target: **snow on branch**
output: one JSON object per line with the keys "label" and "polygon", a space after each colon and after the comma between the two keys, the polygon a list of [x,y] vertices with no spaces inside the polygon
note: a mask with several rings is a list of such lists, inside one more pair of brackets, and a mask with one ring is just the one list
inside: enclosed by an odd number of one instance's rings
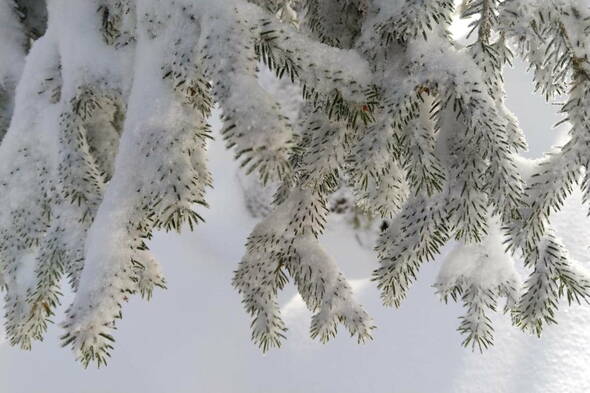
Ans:
{"label": "snow on branch", "polygon": [[466,312],[460,319],[459,331],[466,336],[462,344],[482,351],[493,344],[493,324],[489,312],[496,311],[498,304],[498,297],[506,297],[506,303],[504,309],[507,312],[514,310],[519,297],[519,291],[521,280],[515,269],[515,263],[513,259],[504,253],[502,244],[504,239],[497,219],[491,221],[488,235],[480,243],[474,244],[458,243],[444,261],[436,281],[435,286],[443,301],[447,302],[449,297],[456,301],[461,300],[465,306]]}
{"label": "snow on branch", "polygon": [[510,240],[512,249],[521,249],[525,258],[525,264],[534,268],[525,285],[525,290],[519,306],[518,322],[523,328],[540,333],[544,324],[555,322],[553,316],[559,300],[565,293],[569,301],[587,301],[590,294],[587,287],[588,276],[569,256],[558,238],[554,235],[550,222],[551,213],[559,210],[576,185],[580,183],[584,192],[588,189],[581,178],[583,169],[587,172],[590,161],[588,131],[590,115],[590,72],[589,54],[590,9],[586,3],[577,0],[539,1],[528,2],[518,1],[506,2],[500,10],[501,19],[500,28],[511,38],[515,39],[518,49],[534,69],[537,88],[548,99],[567,92],[568,98],[561,108],[567,122],[571,124],[570,139],[556,152],[546,155],[529,180],[525,191],[526,200],[521,212],[522,219],[510,224],[512,236]]}
{"label": "snow on branch", "polygon": [[[554,317],[560,298],[582,303],[590,294],[587,273],[572,260],[552,229],[550,219],[578,184],[590,199],[590,10],[585,0],[464,0],[461,15],[474,18],[472,40],[465,48],[453,40],[447,30],[455,12],[452,0],[224,0],[107,0],[34,2],[6,0],[0,1],[0,159],[0,287],[6,291],[6,330],[11,343],[25,348],[42,339],[61,297],[60,278],[67,277],[76,296],[63,321],[62,345],[71,347],[83,364],[105,364],[114,346],[116,325],[126,301],[135,293],[150,299],[155,288],[167,286],[159,264],[150,253],[149,242],[155,231],[192,229],[203,221],[199,208],[207,207],[206,190],[214,183],[207,166],[208,119],[215,104],[222,110],[222,135],[247,173],[256,173],[262,183],[278,185],[272,209],[253,230],[232,281],[252,319],[252,338],[264,350],[280,346],[287,328],[281,318],[277,294],[291,278],[313,315],[309,334],[324,342],[335,336],[340,323],[360,342],[370,340],[374,322],[358,303],[338,265],[320,245],[329,215],[328,198],[350,186],[352,207],[384,222],[376,247],[380,265],[373,275],[385,304],[400,307],[423,262],[435,259],[443,247],[454,239],[460,244],[444,263],[436,286],[443,299],[461,300],[467,308],[458,329],[466,335],[465,343],[482,350],[493,343],[492,311],[496,310],[499,297],[506,297],[515,325],[538,334]],[[524,179],[516,162],[527,144],[517,120],[504,104],[503,67],[512,61],[513,50],[533,68],[537,89],[548,99],[567,93],[562,111],[571,128],[569,142],[540,162],[531,178]],[[301,92],[301,105],[288,113],[280,104],[283,92],[262,86],[262,67]],[[513,270],[515,257],[521,257],[531,276],[522,285]]]}

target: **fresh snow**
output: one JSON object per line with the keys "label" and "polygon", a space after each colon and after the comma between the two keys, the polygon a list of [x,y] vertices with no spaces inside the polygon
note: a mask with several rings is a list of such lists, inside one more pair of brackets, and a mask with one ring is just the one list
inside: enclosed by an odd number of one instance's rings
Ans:
{"label": "fresh snow", "polygon": [[[310,313],[292,286],[281,296],[281,308],[289,330],[284,347],[264,355],[251,343],[248,330],[249,320],[230,284],[235,263],[243,254],[242,243],[257,220],[250,216],[240,195],[242,191],[231,156],[218,137],[211,147],[211,166],[215,180],[214,189],[209,192],[211,207],[203,213],[208,221],[191,234],[158,234],[152,243],[153,252],[161,262],[168,280],[168,291],[157,291],[150,303],[132,297],[117,331],[117,345],[108,368],[83,370],[72,358],[70,351],[60,347],[57,337],[63,332],[52,325],[45,340],[27,352],[0,343],[0,391],[8,393],[192,393],[196,392],[235,393],[365,392],[510,393],[586,393],[590,388],[590,311],[586,306],[563,307],[558,316],[559,325],[547,327],[541,339],[525,335],[510,325],[508,318],[502,315],[495,316],[496,337],[494,347],[482,354],[460,347],[461,337],[455,332],[461,307],[453,303],[443,307],[433,293],[437,272],[449,249],[436,262],[425,265],[402,307],[398,310],[382,307],[375,285],[367,279],[376,263],[373,253],[359,246],[349,226],[332,217],[323,241],[329,253],[340,264],[359,300],[375,319],[378,326],[372,342],[359,346],[342,331],[334,342],[323,345],[309,338]],[[509,106],[526,99],[533,103],[523,108],[536,116],[526,116],[526,112],[517,112],[537,150],[529,152],[533,156],[549,147],[550,139],[560,139],[562,134],[547,130],[548,118],[552,117],[547,105],[535,100],[528,92],[528,77],[521,72],[508,71]],[[580,262],[590,263],[587,241],[590,236],[590,222],[576,194],[555,217],[555,225],[573,256]],[[68,304],[73,296],[67,294],[63,303]],[[63,315],[63,306],[57,316],[58,321]]]}
{"label": "fresh snow", "polygon": [[[247,122],[231,142],[235,151],[258,151],[262,157],[278,161],[275,172],[280,172],[290,137],[290,124],[279,112],[275,98],[256,82],[256,63],[248,46],[236,46],[231,37],[259,33],[253,20],[261,16],[254,6],[241,6],[239,24],[221,3],[208,0],[182,1],[206,14],[205,22],[197,29],[193,24],[163,24],[152,38],[151,24],[140,25],[136,56],[119,56],[99,37],[95,8],[90,3],[52,0],[50,13],[79,23],[52,24],[45,37],[37,40],[27,62],[17,96],[16,119],[0,150],[8,164],[0,173],[33,163],[36,169],[72,167],[67,142],[57,150],[44,148],[64,136],[52,129],[36,130],[45,124],[57,125],[60,108],[52,102],[51,89],[38,75],[55,74],[57,48],[64,63],[62,101],[68,105],[86,83],[104,88],[105,112],[92,121],[104,122],[115,115],[108,89],[121,86],[125,97],[130,95],[124,135],[116,162],[116,176],[97,185],[98,190],[109,184],[100,207],[88,209],[97,216],[91,228],[81,226],[67,234],[66,245],[81,244],[79,236],[90,239],[80,250],[86,261],[78,294],[65,293],[63,305],[73,304],[65,316],[62,306],[54,320],[67,320],[65,327],[80,339],[73,343],[74,350],[109,331],[129,280],[119,276],[131,259],[141,255],[146,266],[144,273],[155,280],[161,278],[157,256],[168,278],[169,291],[157,291],[151,304],[132,298],[116,333],[117,344],[108,369],[83,371],[71,359],[70,351],[58,348],[60,329],[51,327],[45,343],[35,343],[33,352],[27,353],[2,345],[0,352],[0,390],[10,393],[65,390],[91,392],[253,392],[468,391],[535,392],[556,391],[577,392],[588,387],[587,351],[590,339],[582,329],[590,318],[587,308],[562,308],[556,318],[561,325],[546,328],[542,340],[526,336],[509,325],[507,316],[494,316],[497,345],[482,355],[460,348],[456,317],[462,310],[455,304],[440,306],[433,286],[442,291],[465,279],[485,289],[516,282],[527,274],[500,250],[502,238],[493,226],[485,244],[456,248],[453,242],[444,248],[436,263],[426,265],[399,311],[382,307],[378,291],[369,278],[376,265],[374,253],[358,245],[358,234],[336,218],[330,218],[321,246],[309,233],[280,232],[301,203],[312,199],[308,188],[295,189],[276,214],[256,225],[246,208],[248,202],[239,199],[244,185],[236,175],[237,165],[221,143],[219,118]],[[162,70],[183,62],[160,63],[193,55],[180,38],[192,25],[205,68],[213,75],[215,96],[221,110],[214,117],[215,140],[209,154],[216,187],[207,194],[212,209],[200,212],[208,223],[180,236],[158,233],[150,245],[153,257],[136,244],[142,233],[132,225],[146,199],[165,189],[187,184],[193,175],[206,180],[205,149],[188,139],[194,125],[204,126],[205,118],[188,109],[161,77]],[[254,234],[286,233],[305,260],[297,267],[309,265],[311,278],[326,285],[320,300],[310,297],[298,282],[303,299],[292,285],[260,309],[265,312],[280,308],[288,330],[284,348],[262,355],[248,339],[249,319],[230,285],[234,270],[244,251],[242,244],[254,226]],[[471,87],[483,83],[468,55],[454,51],[446,40],[439,40],[440,52],[432,52],[434,37],[427,46],[416,41],[408,49],[417,76],[398,86],[390,70],[397,60],[377,70],[375,79],[403,98],[421,84],[437,80],[466,102],[478,101],[469,130],[487,140],[488,146],[501,146],[502,140],[485,126],[500,104]],[[275,33],[282,49],[295,53],[300,66],[309,70],[300,79],[324,93],[340,87],[345,99],[362,100],[361,90],[370,80],[368,63],[354,51],[340,52],[302,40],[287,27]],[[589,224],[577,193],[555,217],[555,226],[575,260],[587,264]],[[324,346],[309,338],[311,314],[304,305],[320,304],[316,311],[329,331],[332,320],[345,317],[344,325],[361,338],[373,322],[378,326],[372,342],[360,346],[348,338],[342,325],[336,341]],[[301,160],[311,179],[321,179],[343,160],[342,133],[329,133],[330,127],[324,127],[327,148],[319,158],[310,155]],[[24,299],[35,255],[23,255],[11,282],[11,298]],[[36,170],[6,186],[16,196],[38,186]],[[19,68],[0,60],[0,73],[8,88],[18,78]],[[253,267],[273,268],[263,255],[249,249],[239,269],[253,259]],[[59,225],[77,225],[80,212],[72,207],[55,219]],[[321,60],[325,68],[344,68],[340,78],[322,78],[314,66]],[[38,144],[30,148],[33,159],[19,153],[28,132],[39,136]],[[437,151],[445,165],[453,162],[445,150],[462,139],[451,139]],[[239,290],[258,286],[256,273],[237,282]],[[451,172],[450,193],[461,188],[461,175]],[[158,172],[178,174],[178,182],[170,176],[156,185],[152,178]],[[398,9],[398,3],[376,0],[388,13]],[[380,171],[386,167],[377,150],[371,162]],[[397,187],[394,167],[389,182],[381,181],[379,187]],[[582,41],[587,38],[572,23],[570,35]],[[205,180],[197,188],[181,192],[202,197]],[[9,47],[0,48],[21,63],[23,56]],[[532,170],[531,160],[517,159],[524,172]],[[140,2],[139,12],[151,15],[150,2]],[[534,127],[525,126],[531,140],[537,140]],[[179,197],[181,208],[197,201]],[[170,160],[149,160],[149,154],[165,156]],[[390,243],[397,233],[391,230],[383,243]],[[12,197],[9,202],[19,207],[23,198]],[[0,220],[9,228],[12,217],[5,215]],[[515,21],[512,30],[522,29],[525,21]],[[312,116],[308,128],[323,121]],[[352,81],[359,82],[359,89],[348,91]],[[378,204],[396,204],[396,200],[378,200]],[[73,183],[87,173],[74,173]],[[228,44],[208,45],[208,39]],[[527,102],[526,111],[537,115]],[[444,128],[452,130],[454,118]],[[428,137],[416,131],[416,139]],[[339,268],[350,281],[342,280]]]}

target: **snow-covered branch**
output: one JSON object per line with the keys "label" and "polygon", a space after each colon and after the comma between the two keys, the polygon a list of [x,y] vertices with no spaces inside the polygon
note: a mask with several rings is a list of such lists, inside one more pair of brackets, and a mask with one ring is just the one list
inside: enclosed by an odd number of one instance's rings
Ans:
{"label": "snow-covered branch", "polygon": [[[582,302],[589,297],[589,279],[570,257],[551,227],[550,218],[577,184],[590,199],[590,10],[585,0],[465,0],[461,15],[474,18],[472,42],[463,48],[447,32],[455,11],[452,0],[128,0],[48,1],[0,0],[0,138],[5,134],[0,150],[0,285],[6,292],[6,329],[11,343],[27,348],[42,337],[60,299],[60,279],[66,275],[76,295],[63,323],[63,344],[72,347],[84,365],[105,363],[115,340],[115,321],[122,316],[122,306],[133,293],[150,298],[155,287],[166,287],[161,268],[148,249],[154,231],[190,229],[203,221],[198,209],[207,206],[206,189],[214,183],[207,167],[208,118],[216,104],[222,112],[222,135],[245,170],[278,187],[272,209],[253,230],[233,281],[252,317],[252,337],[264,350],[281,345],[286,327],[281,318],[277,295],[290,277],[313,315],[310,334],[324,342],[334,336],[340,323],[361,342],[371,338],[372,320],[358,303],[337,264],[321,246],[331,194],[350,186],[353,207],[385,222],[376,247],[380,264],[373,274],[386,305],[400,306],[424,261],[433,260],[450,240],[460,242],[444,265],[436,285],[443,298],[461,299],[467,307],[459,329],[466,335],[465,343],[484,348],[493,342],[490,312],[497,308],[498,297],[506,297],[516,325],[539,333],[545,322],[553,322],[559,298]],[[524,180],[516,162],[527,144],[516,120],[504,103],[503,67],[511,62],[513,49],[531,65],[538,90],[548,98],[569,94],[562,110],[571,127],[569,142],[543,160],[532,177]],[[299,109],[286,112],[278,93],[259,83],[262,68],[301,92]],[[532,273],[521,289],[511,256],[504,253],[503,241]]]}

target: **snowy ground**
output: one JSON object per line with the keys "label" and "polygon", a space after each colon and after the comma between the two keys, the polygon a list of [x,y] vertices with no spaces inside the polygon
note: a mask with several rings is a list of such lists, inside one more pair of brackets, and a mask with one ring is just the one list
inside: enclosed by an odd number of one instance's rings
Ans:
{"label": "snowy ground", "polygon": [[[284,315],[289,327],[288,340],[284,348],[262,355],[249,339],[249,319],[241,307],[240,298],[230,285],[231,276],[242,253],[244,240],[255,222],[245,211],[230,154],[215,141],[211,153],[216,187],[209,195],[212,207],[206,214],[207,223],[191,234],[158,234],[151,244],[167,275],[169,290],[157,292],[150,303],[135,299],[124,309],[125,317],[119,325],[116,350],[108,368],[83,370],[67,349],[60,348],[58,342],[59,328],[52,327],[45,342],[37,344],[31,352],[23,352],[0,343],[0,393],[235,393],[343,392],[440,393],[454,392],[499,393],[582,393],[590,390],[590,307],[565,308],[558,317],[560,326],[548,328],[542,339],[526,336],[509,326],[505,317],[498,316],[496,346],[483,355],[462,348],[456,328],[459,306],[440,304],[431,286],[437,271],[436,263],[428,264],[400,310],[387,309],[380,305],[378,292],[367,278],[377,264],[372,252],[359,248],[349,228],[332,221],[324,243],[352,281],[360,300],[375,319],[378,328],[373,342],[360,346],[343,333],[326,346],[308,339],[309,314],[292,287],[282,297]],[[531,98],[527,77],[521,72],[510,72],[506,83],[511,86],[509,106],[516,111],[531,141],[531,156],[537,155],[560,137],[547,126],[557,118],[540,98]],[[590,222],[578,198],[574,198],[556,218],[557,226],[574,256],[583,262],[589,263]]]}

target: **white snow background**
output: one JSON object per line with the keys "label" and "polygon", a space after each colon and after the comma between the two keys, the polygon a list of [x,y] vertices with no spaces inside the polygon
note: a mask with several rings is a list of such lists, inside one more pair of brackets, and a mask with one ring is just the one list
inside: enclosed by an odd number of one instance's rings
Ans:
{"label": "white snow background", "polygon": [[[157,234],[151,245],[167,276],[169,290],[157,291],[150,303],[134,297],[124,309],[124,318],[118,325],[116,348],[107,368],[84,370],[73,358],[73,354],[59,345],[60,327],[51,326],[45,342],[36,344],[29,353],[0,342],[0,393],[311,393],[315,392],[370,393],[587,393],[590,388],[590,306],[563,306],[557,318],[559,325],[548,327],[541,339],[525,335],[511,326],[506,316],[497,314],[495,346],[483,354],[460,347],[461,337],[456,330],[461,306],[441,303],[431,287],[440,265],[435,262],[425,265],[400,310],[382,307],[375,285],[367,279],[378,263],[373,253],[359,247],[352,232],[347,226],[332,219],[322,242],[351,281],[358,297],[378,326],[372,342],[360,346],[343,331],[330,343],[323,345],[308,338],[310,314],[291,285],[282,296],[283,314],[289,328],[286,345],[265,355],[249,340],[249,317],[243,310],[239,296],[231,286],[232,273],[242,255],[245,239],[256,221],[247,214],[236,177],[236,164],[218,139],[210,146],[210,159],[216,187],[207,194],[212,208],[203,213],[207,222],[192,233]],[[521,64],[507,72],[508,107],[514,111],[527,135],[530,147],[529,158],[535,158],[552,145],[563,141],[564,131],[550,128],[559,118],[554,108],[532,93],[531,79]],[[590,262],[590,221],[576,194],[553,220],[573,256],[583,263]],[[72,295],[66,295],[55,320],[59,321]],[[220,125],[216,116],[212,121],[216,133]]]}

